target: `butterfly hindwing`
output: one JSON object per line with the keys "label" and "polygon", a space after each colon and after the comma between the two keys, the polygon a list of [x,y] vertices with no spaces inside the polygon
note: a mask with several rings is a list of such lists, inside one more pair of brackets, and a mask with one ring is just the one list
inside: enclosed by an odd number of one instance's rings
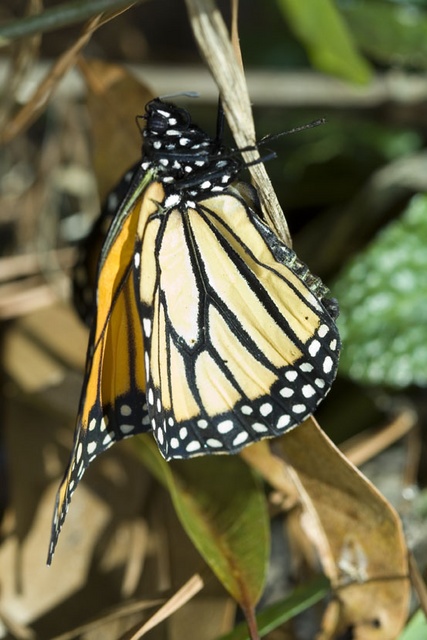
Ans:
{"label": "butterfly hindwing", "polygon": [[[147,383],[147,403],[150,419],[159,448],[166,459],[183,458],[209,453],[234,453],[251,442],[281,434],[300,423],[313,412],[328,390],[336,374],[340,342],[335,324],[325,307],[286,262],[293,264],[293,252],[272,239],[266,226],[238,195],[233,192],[200,201],[192,208],[169,210],[166,218],[159,213],[147,224],[155,226],[156,232],[146,230],[141,242],[141,255],[148,254],[155,234],[156,255],[149,269],[155,269],[156,277],[145,287],[143,268],[136,284],[140,291],[141,309],[150,373]],[[159,186],[153,185],[154,200],[160,199]]]}

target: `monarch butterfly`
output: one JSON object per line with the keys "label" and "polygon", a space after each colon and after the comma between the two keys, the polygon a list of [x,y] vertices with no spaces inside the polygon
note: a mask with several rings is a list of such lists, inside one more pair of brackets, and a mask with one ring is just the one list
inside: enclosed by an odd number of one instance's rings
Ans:
{"label": "monarch butterfly", "polygon": [[142,160],[109,228],[99,259],[95,313],[90,336],[86,369],[71,460],[57,495],[48,560],[50,564],[71,497],[89,462],[119,439],[151,430],[165,460],[215,453],[235,453],[252,442],[282,434],[310,416],[329,390],[337,371],[340,342],[335,322],[338,311],[336,302],[327,298],[327,289],[262,220],[255,190],[236,179],[244,164],[239,156],[193,123],[187,111],[157,98],[146,105]]}

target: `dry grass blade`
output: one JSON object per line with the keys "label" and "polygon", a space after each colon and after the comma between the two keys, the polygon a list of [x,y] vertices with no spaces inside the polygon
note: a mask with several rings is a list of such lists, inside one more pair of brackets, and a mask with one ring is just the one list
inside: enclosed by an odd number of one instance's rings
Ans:
{"label": "dry grass blade", "polygon": [[30,628],[19,623],[15,620],[12,620],[11,617],[0,608],[0,619],[4,626],[6,630],[10,633],[10,637],[12,637],[16,640],[35,640],[36,636],[35,632]]}
{"label": "dry grass blade", "polygon": [[199,574],[195,574],[141,627],[129,640],[138,640],[144,636],[149,631],[169,617],[197,594],[204,587],[204,582],[202,578]]}
{"label": "dry grass blade", "polygon": [[87,23],[84,28],[81,35],[78,39],[57,61],[53,66],[43,81],[37,88],[32,97],[8,124],[2,133],[1,138],[1,143],[5,144],[9,142],[29,126],[43,111],[53,92],[64,75],[74,64],[76,59],[83,47],[87,44],[95,30],[100,26],[102,16],[98,15]]}
{"label": "dry grass blade", "polygon": [[[0,283],[7,282],[11,282],[13,279],[31,275],[38,275],[41,271],[40,265],[42,261],[40,254],[36,253],[24,254],[13,256],[8,256],[0,259]],[[75,262],[75,250],[71,248],[66,248],[62,249],[48,251],[46,256],[44,256],[45,261],[54,261],[63,269],[71,268]]]}
{"label": "dry grass blade", "polygon": [[69,295],[69,281],[67,275],[58,273],[55,279],[55,286],[45,283],[42,278],[36,276],[27,278],[23,281],[7,284],[0,287],[0,320],[5,320],[15,318],[27,314],[43,307],[48,306],[57,301],[66,299]]}
{"label": "dry grass blade", "polygon": [[[44,80],[37,88],[31,99],[24,106],[6,126],[0,135],[0,144],[5,144],[9,142],[31,125],[42,112],[46,106],[51,96],[58,84],[65,74],[75,63],[79,54],[89,41],[96,30],[117,15],[125,10],[125,9],[116,12],[112,15],[99,14],[86,23],[79,38],[56,62],[50,70]],[[129,3],[127,9],[135,3]]]}
{"label": "dry grass blade", "polygon": [[[0,25],[0,46],[5,46],[15,39],[29,37],[75,24],[90,19],[96,14],[101,14],[107,11],[111,12],[115,7],[116,11],[116,15],[122,11],[121,6],[126,5],[124,10],[136,2],[129,2],[126,0],[91,0],[87,2],[81,2],[81,0],[72,0],[68,2],[62,2],[58,6],[46,8],[43,12],[39,11],[28,11],[25,17],[12,20]],[[29,4],[43,6],[42,0],[30,0]]]}
{"label": "dry grass blade", "polygon": [[86,624],[80,626],[70,631],[55,637],[53,640],[73,640],[73,638],[96,631],[99,627],[104,626],[108,623],[120,617],[128,616],[135,613],[138,613],[159,605],[161,601],[159,600],[147,600],[149,601],[137,602],[123,605],[115,610]]}
{"label": "dry grass blade", "polygon": [[287,468],[282,459],[272,453],[269,443],[264,440],[242,450],[239,455],[269,483],[276,491],[280,493],[288,508],[299,501],[299,497],[292,479],[287,471]]}
{"label": "dry grass blade", "polygon": [[[195,38],[217,84],[220,92],[223,107],[231,130],[239,148],[254,147],[256,140],[255,131],[249,95],[243,71],[238,61],[225,25],[220,13],[213,0],[186,0],[188,10]],[[284,215],[263,164],[258,162],[249,168],[254,185],[258,191],[264,215],[267,220],[286,244],[291,245],[289,232]],[[244,152],[245,160],[249,163],[259,159],[259,154],[257,150]]]}
{"label": "dry grass blade", "polygon": [[398,416],[382,429],[375,433],[369,432],[364,432],[343,444],[340,449],[345,456],[356,466],[360,466],[377,455],[382,451],[409,433],[417,425],[417,414],[412,410],[407,408],[400,412]]}
{"label": "dry grass blade", "polygon": [[[0,131],[9,117],[9,113],[15,104],[17,90],[28,72],[29,72],[37,60],[41,39],[40,33],[35,35],[23,38],[14,45],[11,49],[11,57],[4,85],[7,89],[2,96],[2,106],[0,116]],[[26,16],[36,16],[41,13],[43,6],[41,0],[31,0],[28,4],[26,12]]]}

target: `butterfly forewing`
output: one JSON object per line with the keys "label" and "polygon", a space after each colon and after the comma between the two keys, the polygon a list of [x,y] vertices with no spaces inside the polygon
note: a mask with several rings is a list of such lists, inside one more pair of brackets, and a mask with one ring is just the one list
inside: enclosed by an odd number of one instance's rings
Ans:
{"label": "butterfly forewing", "polygon": [[145,380],[143,335],[141,328],[137,295],[134,285],[133,271],[137,262],[134,252],[134,247],[139,214],[140,200],[134,209],[126,218],[119,233],[115,233],[113,240],[107,237],[110,246],[107,260],[101,265],[98,276],[96,313],[89,341],[87,361],[72,455],[57,497],[48,562],[51,560],[70,500],[84,472],[92,460],[122,438],[150,429],[145,409]]}

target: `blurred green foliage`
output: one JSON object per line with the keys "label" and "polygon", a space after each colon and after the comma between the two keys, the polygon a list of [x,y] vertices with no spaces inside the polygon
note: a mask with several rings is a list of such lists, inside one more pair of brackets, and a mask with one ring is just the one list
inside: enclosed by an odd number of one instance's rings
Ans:
{"label": "blurred green foliage", "polygon": [[422,610],[418,610],[414,615],[403,632],[399,636],[398,640],[421,640],[427,637],[427,620],[425,615]]}
{"label": "blurred green foliage", "polygon": [[341,312],[339,323],[343,344],[341,371],[360,383],[404,387],[412,384],[425,385],[427,381],[427,254],[426,248],[427,230],[427,195],[420,194],[413,197],[403,214],[379,233],[369,246],[349,263],[333,286],[333,292],[339,299]]}

